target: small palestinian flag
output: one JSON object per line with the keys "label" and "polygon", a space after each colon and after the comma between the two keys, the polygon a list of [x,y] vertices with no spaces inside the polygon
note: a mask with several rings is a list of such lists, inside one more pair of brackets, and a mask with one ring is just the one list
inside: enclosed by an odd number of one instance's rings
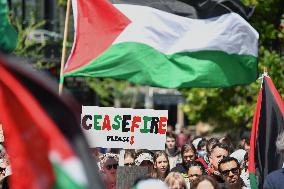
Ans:
{"label": "small palestinian flag", "polygon": [[[87,145],[80,129],[80,121],[79,117],[80,107],[77,109],[76,106],[69,106],[75,104],[69,97],[65,96],[64,99],[60,99],[56,92],[50,88],[49,80],[38,74],[25,69],[22,62],[17,61],[17,64],[8,63],[0,57],[0,123],[2,123],[5,137],[5,145],[10,159],[12,170],[12,174],[9,180],[11,189],[22,189],[26,188],[33,189],[65,189],[104,188],[101,181],[95,164],[88,153]],[[78,110],[78,117],[73,111]]]}
{"label": "small palestinian flag", "polygon": [[127,80],[134,83],[167,88],[190,87],[223,87],[248,84],[256,80],[257,74],[258,34],[243,17],[248,18],[252,11],[237,0],[229,0],[220,2],[211,0],[205,2],[197,1],[191,5],[185,1],[171,0],[115,0],[112,4],[106,0],[85,1],[81,0],[72,0],[75,29],[75,35],[73,47],[64,71],[64,77],[71,76],[104,77]]}
{"label": "small palestinian flag", "polygon": [[284,103],[281,97],[275,87],[272,81],[268,76],[264,76],[263,79],[262,88],[260,89],[253,121],[250,143],[249,165],[249,169],[251,188],[254,189],[262,188],[265,177],[271,172],[280,168],[283,166],[284,158],[281,154],[277,151],[275,143],[278,135],[284,130]]}

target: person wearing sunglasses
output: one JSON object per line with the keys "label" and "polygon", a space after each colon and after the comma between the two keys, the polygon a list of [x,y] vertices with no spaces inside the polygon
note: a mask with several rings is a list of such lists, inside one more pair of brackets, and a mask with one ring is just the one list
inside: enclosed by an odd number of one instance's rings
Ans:
{"label": "person wearing sunglasses", "polygon": [[103,175],[103,176],[106,186],[107,189],[115,189],[116,187],[116,179],[118,164],[118,155],[110,153],[106,153],[100,157],[100,161],[101,171]]}
{"label": "person wearing sunglasses", "polygon": [[240,176],[241,172],[240,164],[239,163],[237,159],[233,157],[225,157],[219,162],[218,167],[219,171],[221,174],[225,182],[225,188],[232,189],[245,189],[246,187]]}

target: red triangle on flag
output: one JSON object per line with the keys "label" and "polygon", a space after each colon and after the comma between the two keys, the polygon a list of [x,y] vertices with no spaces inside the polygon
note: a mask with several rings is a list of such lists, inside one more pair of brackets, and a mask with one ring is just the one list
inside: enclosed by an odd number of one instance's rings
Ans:
{"label": "red triangle on flag", "polygon": [[87,1],[81,0],[77,0],[73,5],[73,11],[75,22],[75,37],[73,47],[65,68],[65,72],[69,72],[78,68],[88,63],[93,59],[97,57],[107,49],[113,42],[117,37],[126,27],[130,22],[130,20],[110,3],[106,0]]}

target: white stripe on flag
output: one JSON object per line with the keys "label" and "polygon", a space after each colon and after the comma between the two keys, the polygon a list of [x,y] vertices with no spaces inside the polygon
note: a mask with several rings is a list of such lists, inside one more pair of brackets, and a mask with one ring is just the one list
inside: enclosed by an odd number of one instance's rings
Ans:
{"label": "white stripe on flag", "polygon": [[253,55],[257,57],[258,51],[258,32],[246,22],[242,17],[235,13],[231,13],[209,19],[192,19],[175,15],[149,7],[134,5],[116,4],[115,6],[133,22],[120,34],[113,44],[128,42],[137,42],[146,44],[166,54],[172,54],[180,52],[190,52],[202,50],[218,50],[233,54]]}

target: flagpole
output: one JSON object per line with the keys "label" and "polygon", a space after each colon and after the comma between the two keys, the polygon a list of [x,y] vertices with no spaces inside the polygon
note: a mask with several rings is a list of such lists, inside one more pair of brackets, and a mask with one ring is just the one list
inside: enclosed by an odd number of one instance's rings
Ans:
{"label": "flagpole", "polygon": [[63,91],[63,87],[64,81],[63,73],[65,61],[66,53],[66,45],[68,34],[68,27],[70,14],[71,0],[67,0],[66,19],[65,17],[65,20],[64,35],[62,49],[61,64],[60,71],[59,88],[59,95],[61,95]]}

